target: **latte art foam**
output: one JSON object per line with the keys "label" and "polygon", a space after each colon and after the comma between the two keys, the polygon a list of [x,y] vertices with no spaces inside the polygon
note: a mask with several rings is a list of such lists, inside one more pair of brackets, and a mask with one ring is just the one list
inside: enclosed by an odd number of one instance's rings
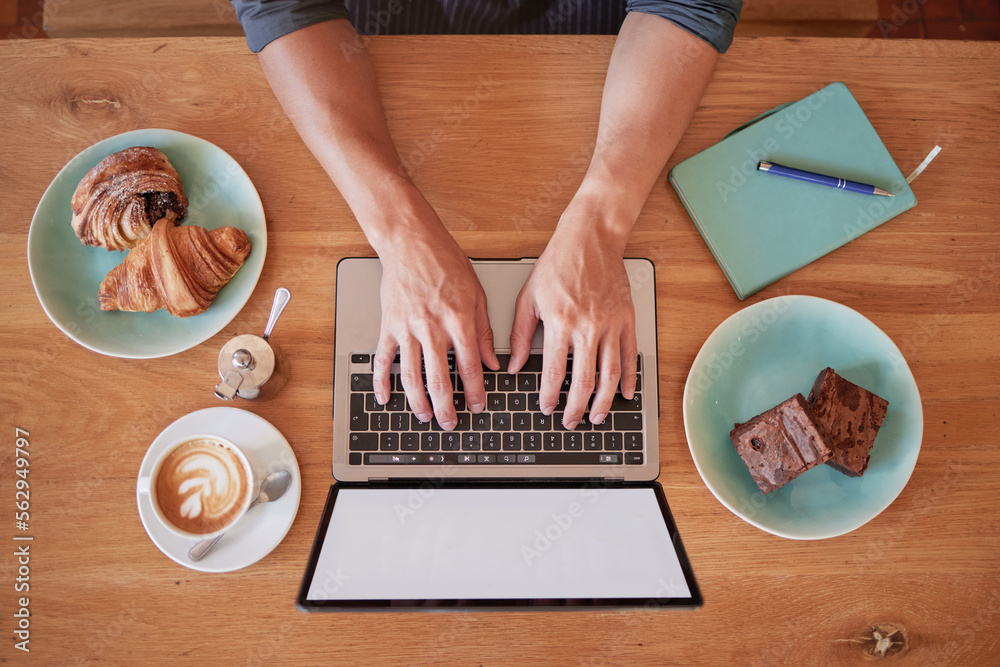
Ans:
{"label": "latte art foam", "polygon": [[208,534],[226,527],[237,517],[244,506],[250,492],[247,472],[240,458],[229,446],[211,439],[197,439],[183,444],[170,453],[161,465],[156,481],[156,501],[165,518],[182,531],[197,534]]}

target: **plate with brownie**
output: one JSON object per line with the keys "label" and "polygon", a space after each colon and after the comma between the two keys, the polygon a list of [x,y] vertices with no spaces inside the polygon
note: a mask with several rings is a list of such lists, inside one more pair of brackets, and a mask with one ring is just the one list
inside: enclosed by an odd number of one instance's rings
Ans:
{"label": "plate with brownie", "polygon": [[142,129],[107,138],[78,153],[56,176],[37,205],[28,235],[28,262],[33,285],[45,312],[57,327],[82,346],[107,355],[130,358],[162,357],[186,350],[210,338],[232,320],[249,298],[261,272],[268,244],[262,203],[249,177],[232,157],[211,142],[180,132],[161,129]]}
{"label": "plate with brownie", "polygon": [[916,382],[896,344],[869,319],[842,304],[815,297],[792,295],[769,299],[747,307],[728,318],[709,336],[695,359],[685,385],[683,406],[685,429],[693,460],[706,485],[724,506],[749,523],[775,535],[796,539],[822,539],[845,534],[867,523],[891,504],[908,482],[919,453],[923,425],[922,408]]}

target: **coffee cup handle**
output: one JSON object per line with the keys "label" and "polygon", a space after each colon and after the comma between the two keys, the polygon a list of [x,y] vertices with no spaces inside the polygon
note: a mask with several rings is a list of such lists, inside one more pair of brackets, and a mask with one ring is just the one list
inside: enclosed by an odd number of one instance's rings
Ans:
{"label": "coffee cup handle", "polygon": [[138,481],[138,491],[142,493],[149,493],[151,484],[151,477],[140,477]]}

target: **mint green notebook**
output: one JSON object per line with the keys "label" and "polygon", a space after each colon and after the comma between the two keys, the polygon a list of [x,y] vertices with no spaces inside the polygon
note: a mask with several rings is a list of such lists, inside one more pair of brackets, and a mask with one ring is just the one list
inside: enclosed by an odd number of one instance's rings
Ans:
{"label": "mint green notebook", "polygon": [[[835,82],[799,101],[780,106],[738,128],[719,143],[674,166],[668,178],[740,300],[831,251],[916,205],[916,197],[851,92],[843,83]],[[864,195],[756,171],[760,160],[873,185],[894,193],[894,197]]]}

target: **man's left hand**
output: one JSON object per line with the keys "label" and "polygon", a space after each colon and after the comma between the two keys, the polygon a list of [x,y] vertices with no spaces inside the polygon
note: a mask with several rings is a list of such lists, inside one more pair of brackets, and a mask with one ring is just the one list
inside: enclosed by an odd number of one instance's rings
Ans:
{"label": "man's left hand", "polygon": [[[532,270],[518,297],[510,341],[511,353],[509,372],[516,373],[527,360],[533,335],[539,321],[544,322],[543,359],[539,401],[543,413],[550,414],[555,410],[567,371],[571,371],[571,386],[566,398],[562,424],[572,430],[583,417],[592,393],[596,391],[590,411],[592,423],[602,422],[610,408],[620,380],[624,398],[632,398],[635,388],[637,351],[634,310],[629,282],[623,259],[624,241],[602,231],[608,229],[587,206],[580,205],[574,200],[560,219],[559,226]],[[567,357],[572,352],[572,368],[567,370]]]}

